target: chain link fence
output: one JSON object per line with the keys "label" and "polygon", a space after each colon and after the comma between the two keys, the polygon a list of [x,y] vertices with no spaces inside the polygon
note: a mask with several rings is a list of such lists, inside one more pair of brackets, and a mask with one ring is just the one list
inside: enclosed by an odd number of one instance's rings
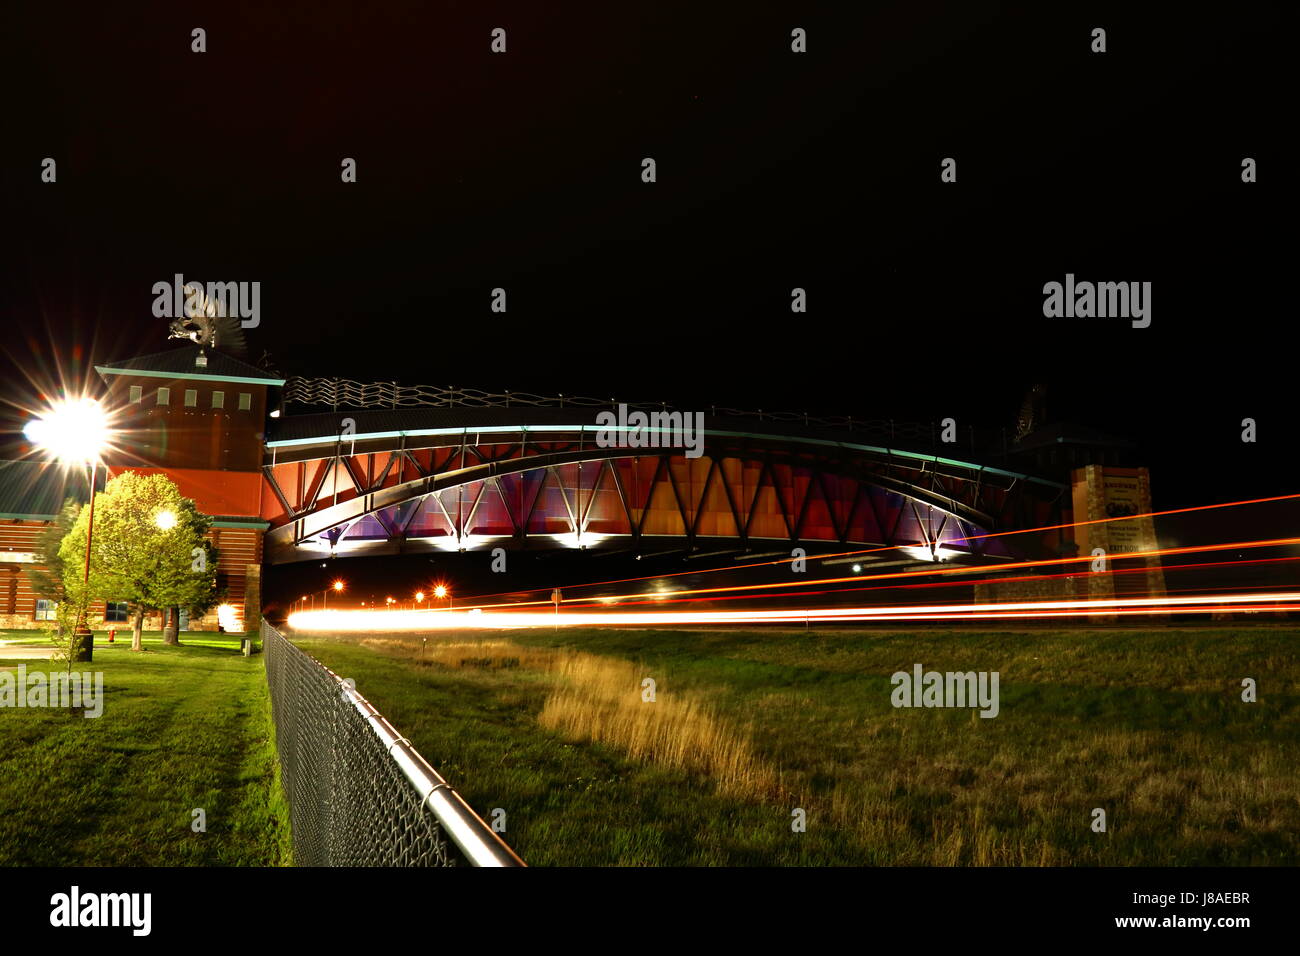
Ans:
{"label": "chain link fence", "polygon": [[261,630],[283,787],[288,798],[295,865],[308,866],[522,866],[522,862],[388,722],[347,682],[284,638],[275,628],[263,621]]}

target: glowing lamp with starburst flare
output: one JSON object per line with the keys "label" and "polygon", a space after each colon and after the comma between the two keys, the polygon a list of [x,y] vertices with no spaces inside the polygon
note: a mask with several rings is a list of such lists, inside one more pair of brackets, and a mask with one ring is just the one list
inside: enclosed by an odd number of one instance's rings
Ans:
{"label": "glowing lamp with starburst flare", "polygon": [[[89,509],[86,528],[86,546],[83,567],[82,588],[88,588],[93,533],[96,473],[103,453],[110,443],[111,431],[108,415],[100,403],[88,397],[54,402],[46,412],[27,423],[23,430],[25,436],[37,449],[66,466],[89,466]],[[93,660],[93,635],[85,620],[86,606],[82,604],[74,633],[77,643],[71,660],[85,662]]]}
{"label": "glowing lamp with starburst flare", "polygon": [[55,402],[45,413],[30,421],[24,428],[24,435],[32,444],[49,456],[67,465],[96,464],[109,444],[111,431],[107,414],[98,401],[88,398]]}

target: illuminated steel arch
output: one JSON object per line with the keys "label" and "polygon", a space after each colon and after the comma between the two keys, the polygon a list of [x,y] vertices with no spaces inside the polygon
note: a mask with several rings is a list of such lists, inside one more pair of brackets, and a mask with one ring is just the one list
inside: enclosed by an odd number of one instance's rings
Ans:
{"label": "illuminated steel arch", "polygon": [[1059,483],[951,458],[868,443],[860,435],[707,415],[702,456],[690,459],[682,449],[611,447],[598,443],[599,429],[589,409],[403,409],[306,416],[286,420],[267,444],[263,517],[270,521],[265,553],[270,564],[311,559],[327,553],[354,555],[491,548],[598,548],[743,550],[781,544],[896,546],[1000,556],[1023,553],[1027,548],[977,536],[989,531],[1053,523],[1065,490]]}

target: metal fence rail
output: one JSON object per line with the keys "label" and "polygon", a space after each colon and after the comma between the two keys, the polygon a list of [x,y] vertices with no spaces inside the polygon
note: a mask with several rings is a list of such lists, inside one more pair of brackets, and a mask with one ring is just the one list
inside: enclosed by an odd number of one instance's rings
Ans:
{"label": "metal fence rail", "polygon": [[[371,408],[435,407],[440,408],[499,408],[566,407],[617,408],[617,399],[570,395],[548,396],[525,392],[492,393],[481,389],[424,385],[406,386],[393,382],[363,383],[348,379],[290,376],[286,381],[282,395],[283,403],[316,406]],[[892,423],[885,419],[873,420],[855,419],[851,416],[813,416],[805,412],[747,410],[711,405],[708,410],[713,416],[736,417],[752,417],[767,421],[849,429],[882,429],[895,424],[899,430],[921,432],[922,426],[912,423]],[[670,402],[626,402],[628,409],[668,410]]]}
{"label": "metal fence rail", "polygon": [[[409,408],[584,408],[617,409],[617,399],[573,395],[547,396],[526,392],[492,393],[481,389],[424,385],[405,386],[394,382],[364,383],[342,378],[289,376],[282,392],[283,404],[330,408],[390,409]],[[712,405],[688,410],[705,411],[716,417],[758,420],[764,422],[856,432],[893,447],[900,442],[912,446],[936,447],[951,450],[953,443],[940,441],[942,426],[940,422],[912,422],[838,415],[812,415],[806,412],[740,409]],[[1015,438],[1006,428],[980,427],[963,422],[955,444],[1005,454]],[[629,409],[662,410],[679,407],[670,402],[624,402]]]}
{"label": "metal fence rail", "polygon": [[275,628],[263,621],[262,636],[282,780],[289,803],[295,863],[300,866],[518,866],[525,865],[408,742],[348,683],[284,638]]}

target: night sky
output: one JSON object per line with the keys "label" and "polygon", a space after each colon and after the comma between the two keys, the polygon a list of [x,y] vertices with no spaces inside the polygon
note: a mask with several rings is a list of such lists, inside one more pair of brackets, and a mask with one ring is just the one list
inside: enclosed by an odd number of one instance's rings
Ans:
{"label": "night sky", "polygon": [[[5,135],[0,161],[6,244],[0,275],[4,399],[30,404],[24,370],[82,377],[91,362],[168,348],[165,322],[150,314],[155,281],[261,281],[262,325],[248,333],[254,360],[267,350],[283,373],[352,378],[788,410],[1011,426],[1028,385],[1047,384],[1049,417],[1087,423],[1140,442],[1159,508],[1292,491],[1294,360],[1281,184],[1292,174],[1277,143],[1291,121],[1279,5],[1236,3],[1210,17],[1187,8],[1136,15],[1123,4],[697,4],[302,3],[177,5],[165,2],[78,8],[33,3],[7,17]],[[1152,325],[1044,318],[1042,286],[1070,272],[1090,281],[1152,281]],[[809,313],[790,314],[790,289],[807,288]],[[489,312],[490,289],[507,288],[509,312]],[[1259,443],[1240,442],[1240,419],[1258,419]],[[1260,182],[1242,184],[1241,159],[1256,158]],[[358,160],[358,183],[339,181],[344,156]],[[957,159],[958,182],[940,183],[940,160]],[[807,29],[808,53],[790,52],[792,28]],[[1094,26],[1107,29],[1107,53],[1089,52]],[[489,32],[506,28],[507,53],[491,54]],[[39,181],[45,156],[57,159],[58,183]],[[206,29],[208,53],[190,52],[192,28]],[[658,182],[640,180],[645,156],[657,161]]]}

